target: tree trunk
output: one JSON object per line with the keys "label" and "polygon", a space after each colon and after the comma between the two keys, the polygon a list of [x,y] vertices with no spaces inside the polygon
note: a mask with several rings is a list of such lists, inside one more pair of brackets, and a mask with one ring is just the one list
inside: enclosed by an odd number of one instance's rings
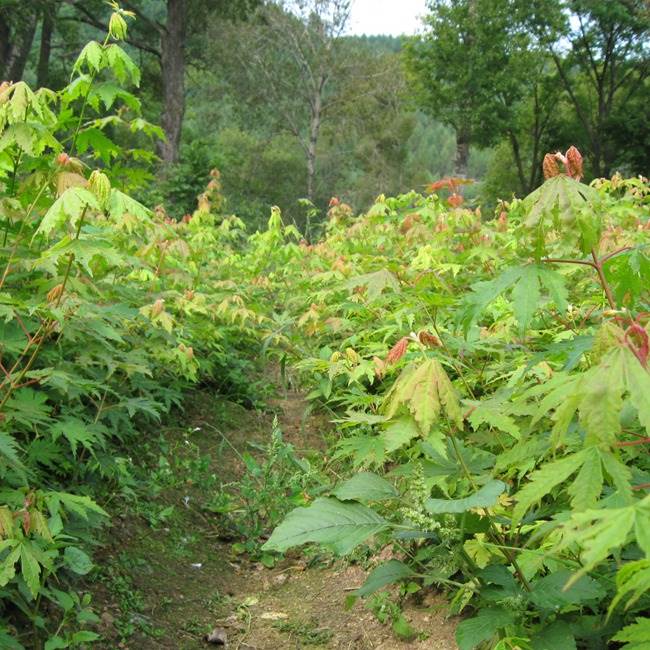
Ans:
{"label": "tree trunk", "polygon": [[454,166],[455,175],[461,178],[466,178],[468,174],[470,140],[468,131],[466,129],[462,129],[457,132],[456,141],[456,147],[455,168]]}
{"label": "tree trunk", "polygon": [[508,134],[512,151],[516,166],[520,186],[520,190],[523,196],[527,195],[530,191],[525,174],[519,141],[515,133],[509,129]]}
{"label": "tree trunk", "polygon": [[44,87],[48,86],[49,78],[49,68],[51,52],[51,44],[54,27],[55,17],[58,7],[55,3],[54,6],[44,8],[42,24],[39,57],[37,68],[37,87]]}
{"label": "tree trunk", "polygon": [[307,150],[307,198],[313,203],[315,196],[316,168],[317,147],[322,118],[322,94],[325,84],[325,79],[321,78],[319,85],[312,100],[312,112],[310,124],[309,140]]}
{"label": "tree trunk", "polygon": [[185,87],[184,80],[185,66],[184,53],[186,30],[186,16],[187,8],[185,0],[167,0],[167,22],[161,38],[161,67],[163,87],[163,112],[161,122],[167,139],[159,145],[160,156],[167,165],[178,161],[185,104]]}
{"label": "tree trunk", "polygon": [[22,18],[19,23],[12,32],[11,28],[4,17],[0,16],[0,36],[4,42],[0,47],[0,79],[17,82],[22,79],[26,63],[33,43],[37,21],[37,12],[30,13]]}

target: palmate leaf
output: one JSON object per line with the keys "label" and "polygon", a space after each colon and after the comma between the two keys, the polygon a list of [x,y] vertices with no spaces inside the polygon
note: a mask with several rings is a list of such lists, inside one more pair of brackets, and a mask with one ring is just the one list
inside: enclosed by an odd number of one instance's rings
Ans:
{"label": "palmate leaf", "polygon": [[37,598],[40,590],[40,581],[41,567],[37,558],[34,552],[35,548],[31,543],[23,542],[20,547],[21,574],[33,598]]}
{"label": "palmate leaf", "polygon": [[606,476],[622,495],[628,497],[631,493],[630,470],[610,452],[594,445],[558,460],[546,464],[531,474],[528,483],[515,495],[516,505],[513,511],[512,526],[517,525],[527,510],[562,484],[571,476],[577,473],[576,477],[567,490],[571,500],[571,507],[576,510],[584,510],[594,506],[601,495]]}
{"label": "palmate leaf", "polygon": [[77,418],[69,416],[54,423],[50,430],[55,441],[62,436],[68,441],[75,457],[77,453],[77,449],[79,445],[92,453],[94,448],[103,446],[103,437],[98,429],[97,425],[87,423]]}
{"label": "palmate leaf", "polygon": [[88,208],[97,209],[99,208],[96,197],[89,191],[82,187],[70,187],[54,202],[45,215],[38,228],[36,234],[41,233],[47,235],[51,233],[54,229],[59,228],[65,223],[69,221],[71,228],[75,227],[83,212]]}
{"label": "palmate leaf", "polygon": [[650,591],[650,559],[644,559],[631,562],[629,562],[619,569],[616,576],[617,593],[609,608],[609,616],[613,612],[621,601],[625,599],[627,600],[625,607],[626,610],[635,604],[642,595]]}
{"label": "palmate leaf", "polygon": [[108,211],[112,220],[119,222],[125,214],[132,215],[136,217],[140,220],[150,221],[151,211],[143,205],[117,189],[112,188],[110,194]]}
{"label": "palmate leaf", "polygon": [[559,311],[564,312],[567,307],[567,299],[568,293],[565,283],[564,277],[555,271],[545,266],[533,264],[521,267],[510,267],[494,279],[490,281],[476,283],[472,288],[472,292],[465,300],[460,313],[460,320],[466,333],[472,325],[491,302],[511,289],[511,299],[513,303],[513,311],[522,332],[527,329],[536,311],[542,306],[541,289],[545,289]]}
{"label": "palmate leaf", "polygon": [[369,537],[386,529],[390,524],[374,511],[358,503],[345,503],[333,498],[318,498],[309,506],[294,509],[274,531],[270,538],[263,546],[264,550],[284,551],[291,547],[310,542],[320,543],[329,547],[335,552],[342,555],[347,554]]}
{"label": "palmate leaf", "polygon": [[400,293],[400,285],[399,281],[395,275],[386,269],[382,269],[378,271],[358,276],[351,279],[346,283],[346,287],[350,289],[354,289],[358,287],[365,287],[367,291],[367,297],[369,301],[374,301],[387,289],[395,293]]}
{"label": "palmate leaf", "polygon": [[609,557],[611,553],[629,543],[630,539],[634,539],[646,557],[650,557],[650,494],[643,499],[625,507],[595,509],[572,514],[570,520],[561,526],[562,540],[558,545],[556,551],[575,544],[582,549],[581,555],[582,567],[569,582],[571,584]]}
{"label": "palmate leaf", "polygon": [[635,307],[637,299],[641,298],[647,301],[650,297],[650,247],[633,249],[617,255],[606,262],[604,268],[606,278],[612,287],[617,304],[624,304],[629,307]]}
{"label": "palmate leaf", "polygon": [[544,385],[532,388],[521,397],[525,400],[545,393],[531,422],[531,427],[553,410],[552,417],[555,421],[552,433],[555,446],[560,445],[563,437],[577,412],[580,423],[588,434],[585,445],[601,442],[612,446],[621,430],[620,417],[626,394],[637,413],[640,423],[650,435],[650,374],[627,347],[616,347],[603,355],[598,364],[582,374],[576,375],[558,373]]}
{"label": "palmate leaf", "polygon": [[492,480],[470,496],[458,499],[446,499],[430,498],[424,504],[427,511],[434,514],[449,513],[462,513],[477,508],[488,508],[493,506],[498,502],[499,496],[505,492],[507,486],[502,481],[496,480]]}
{"label": "palmate leaf", "polygon": [[650,618],[644,618],[638,617],[633,624],[627,626],[612,638],[611,640],[626,644],[620,650],[647,650],[650,646]]}
{"label": "palmate leaf", "polygon": [[479,402],[472,402],[473,409],[468,417],[468,420],[475,431],[482,425],[486,424],[491,427],[507,433],[517,440],[521,438],[521,432],[519,427],[515,421],[506,411],[506,404],[503,400],[497,399],[492,399]]}
{"label": "palmate leaf", "polygon": [[118,45],[114,43],[107,46],[104,50],[105,60],[115,75],[120,84],[126,84],[129,80],[133,85],[138,86],[140,82],[140,69],[123,49]]}
{"label": "palmate leaf", "polygon": [[[404,368],[400,375],[386,395],[382,404],[383,411],[388,419],[393,418],[402,407],[409,411],[415,420],[423,436],[428,436],[432,431],[433,426],[444,412],[448,419],[458,428],[462,428],[462,414],[456,392],[444,369],[438,360],[432,358],[421,363],[413,362]],[[441,446],[442,440],[434,440]]]}
{"label": "palmate leaf", "polygon": [[562,235],[574,237],[576,232],[580,234],[581,248],[586,252],[598,241],[600,230],[600,219],[596,218],[596,212],[601,199],[598,191],[564,174],[560,174],[549,179],[540,187],[525,198],[522,205],[526,215],[524,227],[534,233],[535,246],[538,257],[543,254],[549,231],[555,230]]}
{"label": "palmate leaf", "polygon": [[98,73],[106,64],[104,53],[104,49],[101,44],[95,41],[91,41],[86,44],[80,53],[73,67],[73,72],[80,72],[84,66],[89,72]]}
{"label": "palmate leaf", "polygon": [[0,463],[7,463],[8,461],[9,466],[22,471],[24,468],[23,464],[18,455],[20,449],[18,444],[10,434],[0,431]]}
{"label": "palmate leaf", "polygon": [[[382,431],[381,436],[387,453],[393,452],[407,444],[414,438],[418,437],[420,433],[417,423],[412,416],[408,416],[398,417],[392,420],[385,425]],[[386,419],[381,416],[382,421]]]}

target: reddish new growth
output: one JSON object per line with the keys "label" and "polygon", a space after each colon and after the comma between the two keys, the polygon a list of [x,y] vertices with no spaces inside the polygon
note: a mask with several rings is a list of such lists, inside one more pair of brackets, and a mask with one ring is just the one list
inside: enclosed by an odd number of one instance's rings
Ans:
{"label": "reddish new growth", "polygon": [[63,152],[56,157],[56,162],[59,166],[63,167],[67,166],[70,162],[70,157],[67,153]]}
{"label": "reddish new growth", "polygon": [[628,328],[625,333],[625,337],[627,346],[635,355],[644,368],[648,368],[648,358],[650,354],[650,342],[648,333],[644,327],[637,322],[633,322]]}
{"label": "reddish new growth", "polygon": [[425,330],[423,330],[418,333],[418,338],[421,344],[434,348],[437,347],[441,347],[441,343],[437,336]]}
{"label": "reddish new growth", "polygon": [[474,181],[470,179],[455,177],[447,177],[431,183],[426,186],[427,192],[432,194],[442,189],[448,189],[451,193],[447,200],[448,206],[455,208],[460,207],[464,200],[459,191],[460,186],[473,183]]}
{"label": "reddish new growth", "polygon": [[396,363],[405,355],[410,339],[407,337],[402,337],[393,347],[389,352],[386,358],[386,364],[392,364]]}
{"label": "reddish new growth", "polygon": [[544,157],[543,164],[543,171],[545,179],[549,179],[559,175],[561,173],[559,168],[558,161],[564,165],[566,175],[578,181],[582,180],[583,174],[583,158],[579,151],[575,146],[571,146],[564,154],[557,152],[554,154],[549,153]]}

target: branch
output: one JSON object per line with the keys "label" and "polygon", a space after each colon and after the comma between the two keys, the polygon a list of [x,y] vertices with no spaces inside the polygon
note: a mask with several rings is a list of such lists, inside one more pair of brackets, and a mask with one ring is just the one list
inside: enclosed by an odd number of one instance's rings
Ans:
{"label": "branch", "polygon": [[[72,16],[68,17],[61,17],[57,19],[64,22],[64,20],[69,21],[80,22],[94,27],[102,31],[106,31],[106,25],[90,13],[87,9],[77,2],[73,6],[86,17],[77,18]],[[161,54],[160,51],[153,47],[127,37],[125,41],[126,42],[136,48],[150,53],[160,58]]]}
{"label": "branch", "polygon": [[559,258],[545,258],[540,261],[547,263],[559,263],[572,264],[585,265],[593,268],[597,268],[594,262],[585,260],[565,259]]}
{"label": "branch", "polygon": [[122,4],[135,13],[137,18],[138,18],[158,32],[161,35],[167,31],[166,26],[162,24],[157,21],[153,20],[148,17],[141,11],[129,0],[122,0]]}

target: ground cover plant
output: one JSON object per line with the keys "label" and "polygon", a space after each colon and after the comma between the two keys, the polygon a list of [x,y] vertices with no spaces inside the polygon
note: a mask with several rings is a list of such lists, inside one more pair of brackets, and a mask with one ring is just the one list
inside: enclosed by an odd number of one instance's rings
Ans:
{"label": "ground cover plant", "polygon": [[125,133],[135,134],[144,146],[161,132],[139,116],[140,101],[126,89],[139,83],[139,70],[119,43],[125,36],[130,15],[116,7],[104,42],[89,42],[77,59],[70,84],[57,93],[42,88],[35,92],[24,82],[4,82],[0,88],[0,202],[3,223],[0,298],[2,302],[0,472],[1,485],[0,530],[2,620],[0,642],[1,647],[77,647],[98,638],[96,633],[84,628],[96,621],[86,597],[74,591],[74,575],[85,575],[93,568],[87,550],[108,514],[93,498],[109,490],[119,500],[133,495],[129,446],[148,421],[155,421],[180,401],[182,390],[195,381],[211,381],[238,400],[250,399],[242,372],[247,361],[237,351],[252,346],[260,319],[216,261],[227,259],[241,236],[240,221],[210,213],[211,204],[219,202],[218,175],[215,171],[195,213],[178,222],[169,219],[162,208],[151,211],[125,193],[139,178],[138,164],[152,160],[147,148],[125,148],[116,144]]}
{"label": "ground cover plant", "polygon": [[[252,387],[262,359],[279,367],[281,376],[305,387],[313,408],[329,414],[339,438],[323,460],[341,479],[325,484],[334,473],[312,468],[273,432],[266,460],[244,459],[251,474],[230,491],[216,487],[205,516],[229,516],[238,549],[270,566],[289,548],[313,542],[344,556],[365,544],[384,557],[354,596],[364,598],[397,581],[404,596],[433,587],[448,592],[451,614],[463,614],[456,637],[459,648],[645,648],[650,641],[648,618],[650,571],[650,374],[648,369],[650,304],[650,188],[646,179],[614,177],[582,183],[582,157],[575,147],[544,158],[545,183],[525,198],[500,203],[494,215],[463,204],[463,179],[451,178],[391,199],[382,195],[361,217],[337,198],[331,200],[323,237],[310,243],[273,208],[265,229],[249,234],[241,220],[224,214],[219,172],[214,170],[194,212],[176,220],[161,206],[151,209],[132,199],[154,158],[148,147],[162,132],[142,118],[139,99],[129,91],[139,84],[140,71],[122,45],[133,15],[115,6],[104,41],[88,43],[75,62],[71,83],[56,92],[18,82],[0,84],[0,213],[3,220],[0,287],[0,646],[10,648],[80,648],[98,639],[95,614],[77,579],[92,572],[91,549],[114,504],[137,497],[132,465],[141,435],[181,401],[187,387],[200,381],[251,407],[261,398]],[[405,639],[414,633],[385,595],[371,605]],[[304,621],[286,628],[295,636],[326,638],[316,626]],[[160,526],[169,514],[151,511],[150,525]],[[298,504],[268,538],[269,527]]]}
{"label": "ground cover plant", "polygon": [[647,445],[649,438],[648,307],[649,303],[648,188],[646,180],[614,178],[583,185],[580,153],[573,148],[545,158],[546,183],[523,200],[502,205],[494,220],[482,220],[479,211],[450,207],[436,195],[381,198],[362,219],[352,220],[344,205],[332,204],[327,237],[304,256],[305,311],[299,321],[310,349],[296,364],[313,387],[310,397],[334,410],[342,434],[334,454],[361,471],[306,507],[295,509],[275,531],[264,548],[281,550],[314,541],[345,555],[372,537],[394,547],[394,557],[374,569],[357,595],[366,596],[394,582],[418,580],[450,591],[451,612],[469,615],[457,628],[459,648],[599,648],[618,641],[627,649],[647,646],[648,563],[650,523]]}

